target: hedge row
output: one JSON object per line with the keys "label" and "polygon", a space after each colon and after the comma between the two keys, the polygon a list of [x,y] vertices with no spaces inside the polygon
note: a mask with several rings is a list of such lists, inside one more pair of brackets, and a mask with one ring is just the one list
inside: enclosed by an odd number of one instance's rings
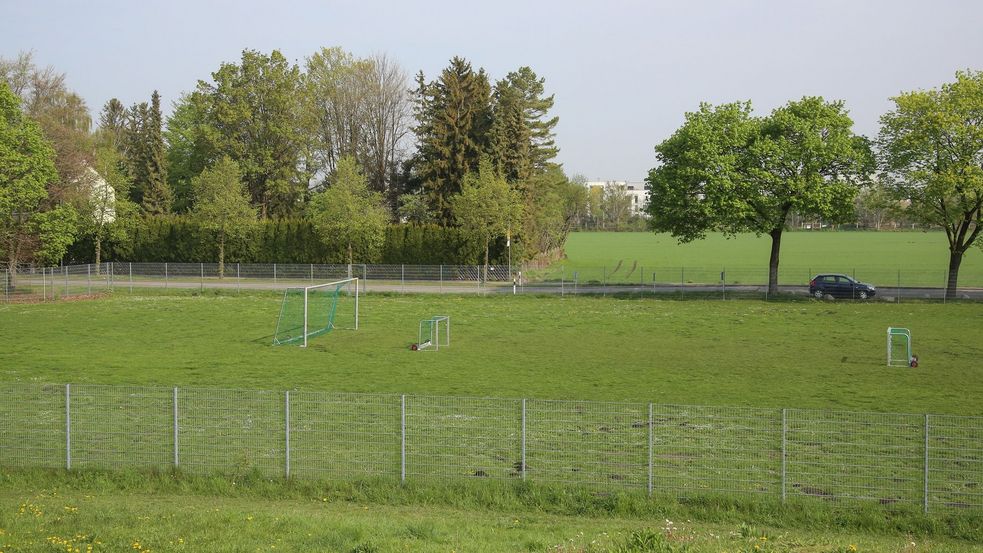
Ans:
{"label": "hedge row", "polygon": [[[102,261],[161,262],[213,262],[217,260],[217,244],[214,238],[201,230],[194,220],[183,216],[143,218],[121,239],[115,238],[102,242]],[[259,220],[249,228],[245,238],[226,243],[226,262],[250,263],[342,263],[346,261],[345,246],[340,243],[319,235],[310,221],[302,219]],[[483,245],[458,228],[429,225],[391,225],[386,229],[383,249],[375,255],[366,254],[357,246],[353,248],[355,263],[458,264],[477,264],[483,262]],[[94,263],[94,241],[85,237],[73,244],[66,256],[65,263]],[[507,255],[504,240],[499,240],[491,246],[492,262],[504,262]],[[518,260],[520,253],[513,243],[513,254]]]}

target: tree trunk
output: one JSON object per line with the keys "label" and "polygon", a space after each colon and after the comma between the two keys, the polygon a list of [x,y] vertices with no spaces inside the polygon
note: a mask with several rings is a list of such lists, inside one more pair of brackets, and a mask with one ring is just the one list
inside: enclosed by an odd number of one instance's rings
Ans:
{"label": "tree trunk", "polygon": [[951,248],[948,270],[947,285],[945,294],[947,298],[955,298],[957,293],[957,282],[959,269],[964,252],[957,249],[953,251]]}
{"label": "tree trunk", "polygon": [[353,251],[352,242],[349,241],[347,245],[347,259],[349,268],[350,268],[353,262]]}
{"label": "tree trunk", "polygon": [[7,269],[6,282],[5,284],[8,294],[14,291],[16,284],[16,271],[17,265],[16,252],[13,239],[10,239],[8,246],[8,254]]}
{"label": "tree trunk", "polygon": [[100,273],[101,259],[101,237],[98,231],[95,235],[95,261],[96,273],[97,277]]}
{"label": "tree trunk", "polygon": [[218,277],[220,280],[224,278],[224,233],[220,233],[219,238],[218,263]]}
{"label": "tree trunk", "polygon": [[769,233],[772,239],[769,267],[768,294],[773,295],[778,293],[778,276],[780,248],[783,229],[780,227],[773,230]]}

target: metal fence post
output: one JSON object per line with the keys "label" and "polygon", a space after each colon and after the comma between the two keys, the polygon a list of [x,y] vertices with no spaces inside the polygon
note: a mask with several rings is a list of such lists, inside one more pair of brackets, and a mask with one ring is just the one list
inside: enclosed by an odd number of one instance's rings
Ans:
{"label": "metal fence post", "polygon": [[929,416],[927,413],[924,417],[924,480],[923,503],[923,510],[927,515],[929,508]]}
{"label": "metal fence post", "polygon": [[653,430],[654,422],[654,408],[652,403],[649,403],[648,416],[648,480],[647,487],[648,495],[651,496],[653,492],[653,478],[654,438]]}
{"label": "metal fence post", "polygon": [[405,395],[401,395],[401,464],[401,482],[405,482],[406,478],[406,406]]}
{"label": "metal fence post", "polygon": [[783,408],[781,412],[782,418],[781,441],[781,500],[784,504],[786,500],[787,465],[787,410]]}
{"label": "metal fence post", "polygon": [[276,263],[273,263],[273,275],[274,285],[278,284],[277,283],[277,268]]}
{"label": "metal fence post", "polygon": [[45,273],[47,272],[45,270],[42,266],[42,301],[46,301],[47,299],[47,289]]}
{"label": "metal fence post", "polygon": [[68,296],[69,288],[69,279],[68,268],[67,266],[63,266],[63,270],[65,278],[65,288],[64,295]]}
{"label": "metal fence post", "polygon": [[204,285],[204,278],[203,263],[200,263],[200,290],[203,291]]}
{"label": "metal fence post", "polygon": [[526,419],[527,415],[526,406],[526,399],[523,397],[521,405],[521,476],[524,481],[526,478]]}
{"label": "metal fence post", "polygon": [[290,392],[286,390],[285,395],[285,478],[289,479],[290,475]]}
{"label": "metal fence post", "polygon": [[241,263],[237,262],[236,266],[237,270],[236,272],[237,272],[236,288],[237,294],[240,290],[240,269]]}
{"label": "metal fence post", "polygon": [[174,386],[173,391],[173,433],[174,449],[173,453],[174,457],[174,465],[176,469],[179,465],[179,430],[178,417],[179,419],[178,410],[178,388]]}
{"label": "metal fence post", "polygon": [[132,262],[129,262],[129,291],[131,295],[133,291],[133,279],[132,266]]}
{"label": "metal fence post", "polygon": [[313,285],[314,279],[314,267],[313,263],[311,264],[310,265],[310,280]]}
{"label": "metal fence post", "polygon": [[168,282],[168,264],[166,261],[164,265],[165,279],[165,289],[167,288]]}
{"label": "metal fence post", "polygon": [[66,470],[71,470],[71,414],[70,403],[71,397],[70,388],[70,384],[66,384],[65,389],[65,403],[66,425]]}
{"label": "metal fence post", "polygon": [[439,267],[439,274],[440,290],[442,293],[443,289],[443,266],[442,263]]}
{"label": "metal fence post", "polygon": [[405,264],[401,264],[401,292],[405,294]]}
{"label": "metal fence post", "polygon": [[87,264],[87,294],[91,296],[91,264]]}

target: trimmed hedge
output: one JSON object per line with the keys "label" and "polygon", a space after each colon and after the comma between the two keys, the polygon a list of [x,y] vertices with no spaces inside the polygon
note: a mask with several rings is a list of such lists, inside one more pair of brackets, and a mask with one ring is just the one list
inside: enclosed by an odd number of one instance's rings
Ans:
{"label": "trimmed hedge", "polygon": [[[217,245],[214,238],[200,229],[194,220],[185,216],[164,216],[140,219],[124,240],[107,240],[102,245],[102,261],[161,262],[215,262],[217,258]],[[271,219],[257,222],[251,226],[244,239],[226,243],[226,261],[232,263],[345,263],[344,245],[319,236],[311,222],[304,219]],[[355,263],[410,264],[426,265],[447,264],[481,264],[484,256],[482,244],[458,228],[433,225],[418,225],[400,224],[387,227],[383,247],[377,259],[355,259]],[[66,254],[65,263],[73,264],[94,262],[94,244],[90,237],[76,241]],[[490,253],[492,263],[505,262],[508,256],[505,239],[493,242]],[[517,244],[513,243],[513,259],[519,260],[522,253]]]}

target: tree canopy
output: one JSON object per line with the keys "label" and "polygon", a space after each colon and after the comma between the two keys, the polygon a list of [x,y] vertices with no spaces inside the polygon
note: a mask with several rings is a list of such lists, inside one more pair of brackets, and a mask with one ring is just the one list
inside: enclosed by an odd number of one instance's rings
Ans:
{"label": "tree canopy", "polygon": [[964,255],[977,239],[982,229],[983,205],[983,72],[958,72],[954,82],[944,84],[940,89],[902,93],[893,99],[894,109],[882,116],[879,140],[882,164],[886,180],[892,184],[899,200],[911,201],[907,212],[914,219],[930,225],[940,225],[945,231],[949,245],[950,257],[948,270],[947,293],[955,295],[960,264]]}
{"label": "tree canopy", "polygon": [[854,194],[873,169],[873,160],[867,140],[852,133],[852,122],[841,102],[828,102],[818,97],[807,97],[778,108],[766,117],[753,117],[750,101],[718,105],[701,104],[699,111],[686,114],[685,124],[655,149],[661,165],[651,170],[646,180],[650,195],[649,210],[652,228],[657,232],[668,232],[683,242],[702,239],[709,230],[717,230],[729,235],[745,232],[770,235],[772,243],[769,265],[769,292],[777,292],[780,242],[791,212],[812,215],[834,222],[848,221],[852,214]]}

